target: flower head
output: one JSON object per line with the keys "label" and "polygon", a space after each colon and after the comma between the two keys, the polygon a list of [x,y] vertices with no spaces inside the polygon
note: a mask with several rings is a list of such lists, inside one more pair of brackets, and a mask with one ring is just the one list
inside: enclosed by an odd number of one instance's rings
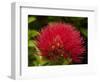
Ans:
{"label": "flower head", "polygon": [[85,50],[84,46],[83,45],[84,42],[82,36],[81,38],[80,32],[76,29],[75,28],[75,27],[70,24],[63,23],[59,22],[61,23],[52,23],[46,26],[42,29],[38,38],[38,47],[40,50],[42,54],[42,56],[50,60],[55,60],[55,61],[61,58],[69,58],[74,62],[80,62],[81,60],[81,58]]}

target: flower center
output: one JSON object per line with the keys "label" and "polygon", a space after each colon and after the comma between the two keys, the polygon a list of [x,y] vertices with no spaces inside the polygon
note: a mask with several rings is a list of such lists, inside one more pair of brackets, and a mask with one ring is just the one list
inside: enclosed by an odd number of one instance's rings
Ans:
{"label": "flower center", "polygon": [[50,48],[49,54],[48,54],[50,59],[52,60],[56,60],[54,61],[58,60],[64,56],[65,57],[67,57],[66,52],[64,48],[63,43],[60,37],[58,36],[57,35],[54,39],[52,44]]}
{"label": "flower center", "polygon": [[53,49],[58,48],[62,48],[63,46],[62,40],[61,39],[59,35],[55,37],[53,41],[52,48]]}

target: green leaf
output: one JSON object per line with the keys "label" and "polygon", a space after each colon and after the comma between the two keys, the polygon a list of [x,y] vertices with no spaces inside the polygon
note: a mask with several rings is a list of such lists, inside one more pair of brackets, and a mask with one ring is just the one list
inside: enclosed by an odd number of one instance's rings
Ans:
{"label": "green leaf", "polygon": [[[38,49],[36,41],[33,40],[30,40],[28,41],[28,46],[30,50],[30,48],[33,48],[33,51],[36,52],[37,54],[41,54],[39,53],[41,51]],[[35,50],[34,50],[35,49]]]}
{"label": "green leaf", "polygon": [[41,33],[37,32],[39,31],[32,30],[28,30],[28,38],[31,39],[29,38],[33,38]]}
{"label": "green leaf", "polygon": [[33,41],[34,40],[29,40],[28,43],[28,47],[36,47],[36,46]]}
{"label": "green leaf", "polygon": [[63,65],[67,64],[65,65],[67,65],[71,63],[72,61],[72,59],[70,58],[66,58],[68,59],[64,59]]}
{"label": "green leaf", "polygon": [[80,32],[86,37],[87,37],[87,29],[83,28],[80,28]]}
{"label": "green leaf", "polygon": [[36,19],[36,18],[32,16],[33,17],[28,17],[28,23],[34,22]]}

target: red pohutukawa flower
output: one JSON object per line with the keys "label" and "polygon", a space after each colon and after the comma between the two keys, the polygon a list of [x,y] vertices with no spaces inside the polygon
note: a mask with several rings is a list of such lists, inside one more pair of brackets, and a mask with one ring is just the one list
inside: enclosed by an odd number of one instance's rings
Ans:
{"label": "red pohutukawa flower", "polygon": [[55,60],[55,61],[59,59],[59,58],[63,58],[65,59],[69,58],[74,62],[79,63],[81,61],[81,57],[82,57],[85,50],[85,47],[83,45],[84,42],[82,37],[81,37],[80,33],[75,27],[70,24],[61,23],[61,22],[59,23],[52,23],[46,26],[41,30],[40,35],[38,38],[38,46],[42,54],[42,56],[50,60]]}

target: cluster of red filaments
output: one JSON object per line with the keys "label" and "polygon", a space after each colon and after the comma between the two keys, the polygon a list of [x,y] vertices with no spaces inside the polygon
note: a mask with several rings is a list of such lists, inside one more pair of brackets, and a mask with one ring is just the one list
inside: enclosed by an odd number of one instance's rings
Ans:
{"label": "cluster of red filaments", "polygon": [[84,42],[82,37],[81,36],[79,31],[75,29],[75,27],[69,24],[61,23],[52,23],[48,25],[41,30],[40,35],[38,38],[38,47],[42,53],[42,56],[50,60],[56,61],[60,59],[61,58],[67,59],[68,58],[73,59],[71,60],[75,62],[79,62],[81,61],[80,56],[82,56],[85,50],[84,46],[83,45]]}

